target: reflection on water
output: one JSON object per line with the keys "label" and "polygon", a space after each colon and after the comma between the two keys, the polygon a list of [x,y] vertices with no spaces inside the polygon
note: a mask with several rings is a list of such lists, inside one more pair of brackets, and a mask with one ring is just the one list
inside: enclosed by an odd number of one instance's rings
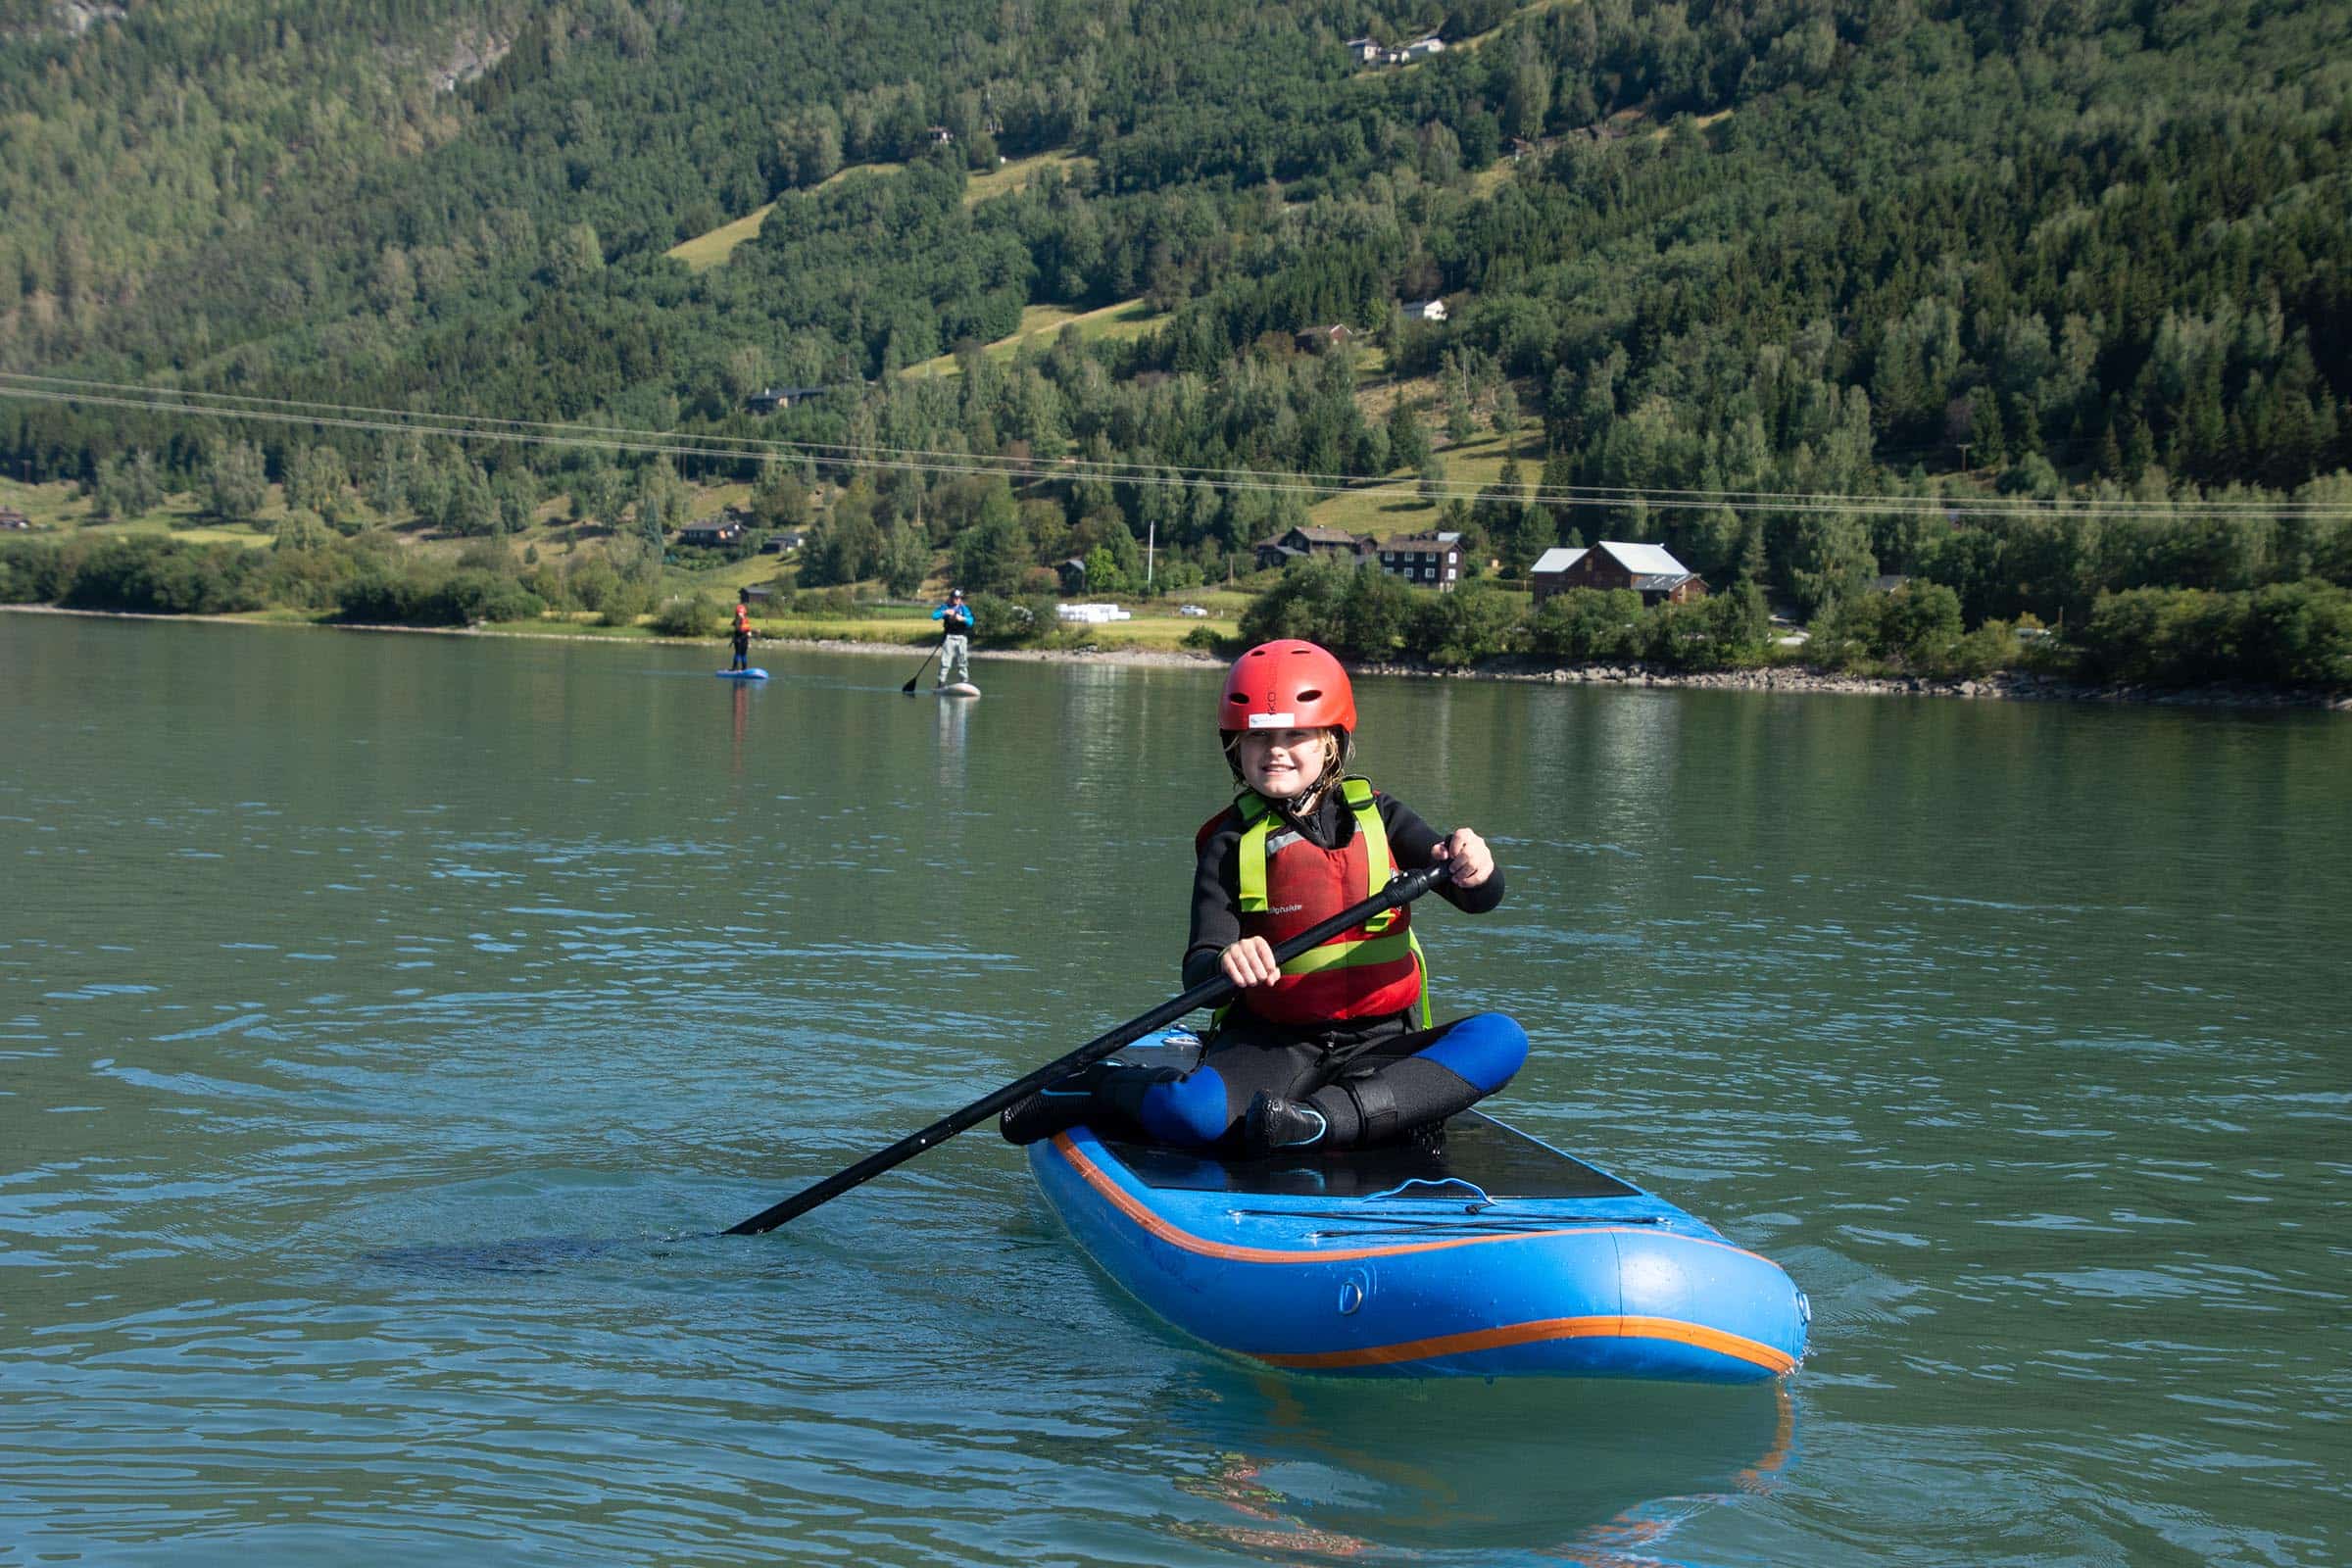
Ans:
{"label": "reflection on water", "polygon": [[1795,1410],[1786,1388],[1692,1389],[1602,1384],[1411,1385],[1289,1378],[1220,1368],[1196,1382],[1171,1387],[1164,1404],[1166,1427],[1213,1457],[1183,1489],[1229,1511],[1198,1522],[1189,1533],[1243,1549],[1321,1558],[1630,1563],[1679,1558],[1674,1538],[1689,1520],[1763,1495],[1792,1461]]}
{"label": "reflection on water", "polygon": [[965,740],[974,706],[969,700],[936,699],[937,732],[937,784],[943,794],[958,793],[963,786],[965,774]]}
{"label": "reflection on water", "polygon": [[753,683],[746,681],[730,682],[731,738],[730,772],[739,778],[742,774],[744,742],[749,723]]}
{"label": "reflection on water", "polygon": [[1479,826],[1509,868],[1510,902],[1476,923],[1435,906],[1425,928],[1442,1008],[1510,1007],[1536,1052],[1494,1109],[1547,1141],[1654,1187],[1784,1264],[1816,1303],[1813,1357],[1783,1391],[1604,1384],[1386,1386],[1270,1376],[1189,1345],[1120,1296],[1054,1227],[1011,1150],[967,1136],[759,1240],[712,1234],[1173,994],[1194,829],[1230,790],[1213,737],[1214,671],[989,662],[981,703],[900,696],[907,660],[778,652],[764,687],[711,681],[710,651],[0,617],[0,1554],[119,1561],[621,1561],[1676,1563],[2340,1562],[2346,1138],[2340,986],[2352,855],[2339,830],[2352,726],[2321,717],[1364,681],[1365,769],[1436,823]]}

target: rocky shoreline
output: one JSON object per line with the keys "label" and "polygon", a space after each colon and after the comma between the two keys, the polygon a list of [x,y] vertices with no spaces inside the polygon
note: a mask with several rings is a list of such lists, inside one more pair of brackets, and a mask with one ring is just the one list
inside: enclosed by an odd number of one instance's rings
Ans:
{"label": "rocky shoreline", "polygon": [[[1350,664],[1357,673],[1413,678],[1494,680],[1541,684],[1735,691],[1776,694],[1957,698],[1979,700],[2084,702],[2231,709],[2316,709],[2352,713],[2352,695],[2230,685],[2178,689],[2147,686],[2096,686],[2012,669],[1975,678],[1869,677],[1793,665],[1690,672],[1655,670],[1637,663],[1569,665],[1518,655],[1469,669],[1442,668],[1408,662]],[[974,649],[974,662],[1113,663],[1167,667],[1222,668],[1223,659],[1198,651],[1090,646],[1073,649]],[[327,629],[585,642],[617,648],[652,643],[686,647],[714,640],[678,638],[623,639],[543,633],[503,633],[494,629],[332,623]],[[801,649],[903,658],[925,647],[922,643],[873,642],[842,638],[761,637],[758,642],[767,650]],[[308,626],[316,630],[320,623],[251,620],[236,616],[162,615],[31,605],[4,605],[0,611],[107,618],[206,621],[240,625]]]}
{"label": "rocky shoreline", "polygon": [[2224,684],[2183,689],[2126,685],[2103,686],[2068,681],[2028,671],[2007,670],[1973,678],[1873,677],[1790,665],[1691,672],[1659,671],[1638,664],[1560,665],[1522,659],[1498,662],[1474,671],[1440,670],[1403,664],[1363,665],[1366,673],[1512,680],[1547,684],[1600,685],[1777,693],[2145,704],[2163,706],[2261,709],[2317,708],[2352,713],[2352,696]]}
{"label": "rocky shoreline", "polygon": [[[1543,684],[1594,685],[1774,693],[2023,701],[2062,701],[2255,709],[2317,708],[2352,713],[2352,696],[2222,684],[2186,689],[2073,682],[2029,671],[2007,670],[1972,678],[1870,677],[1790,664],[1695,672],[1658,670],[1638,663],[1571,665],[1521,656],[1489,662],[1475,668],[1444,668],[1402,662],[1348,664],[1355,673],[1412,678],[1494,680]],[[976,650],[974,660],[1018,660],[1049,662],[1093,662],[1221,667],[1225,662],[1215,656],[1186,651],[1089,648],[1078,650]],[[811,644],[839,652],[875,647],[836,641]]]}

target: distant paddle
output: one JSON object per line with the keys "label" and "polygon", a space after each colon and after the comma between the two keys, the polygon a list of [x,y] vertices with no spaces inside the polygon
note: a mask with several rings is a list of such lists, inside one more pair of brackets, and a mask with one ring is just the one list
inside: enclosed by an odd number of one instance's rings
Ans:
{"label": "distant paddle", "polygon": [[[1005,1105],[1111,1054],[1123,1047],[1200,1007],[1222,1002],[1236,987],[1222,973],[1093,1040],[1074,1051],[727,1230],[726,1235],[762,1234],[904,1162],[1002,1110]],[[1285,962],[1386,910],[1402,906],[1427,892],[1446,876],[1446,862],[1441,861],[1423,869],[1394,876],[1380,892],[1273,949],[1276,962]]]}
{"label": "distant paddle", "polygon": [[914,694],[918,682],[933,661],[938,658],[941,650],[944,646],[944,637],[940,644],[935,646],[922,664],[908,679],[902,688],[902,694],[906,695]]}

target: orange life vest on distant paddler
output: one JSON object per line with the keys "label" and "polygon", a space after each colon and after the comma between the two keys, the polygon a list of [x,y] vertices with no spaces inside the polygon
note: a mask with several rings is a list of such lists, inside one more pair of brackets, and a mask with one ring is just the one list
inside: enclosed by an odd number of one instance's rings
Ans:
{"label": "orange life vest on distant paddler", "polygon": [[[1234,813],[1244,824],[1237,851],[1238,911],[1241,932],[1277,946],[1382,889],[1394,871],[1393,858],[1370,784],[1359,777],[1342,780],[1343,800],[1354,816],[1356,830],[1340,849],[1323,850],[1290,827],[1264,798],[1245,789],[1232,808],[1204,824],[1196,838],[1201,846]],[[1420,1004],[1425,1027],[1429,1013],[1419,945],[1410,930],[1409,906],[1388,910],[1286,962],[1273,985],[1249,989],[1240,1004],[1268,1020],[1304,1025],[1384,1016]]]}

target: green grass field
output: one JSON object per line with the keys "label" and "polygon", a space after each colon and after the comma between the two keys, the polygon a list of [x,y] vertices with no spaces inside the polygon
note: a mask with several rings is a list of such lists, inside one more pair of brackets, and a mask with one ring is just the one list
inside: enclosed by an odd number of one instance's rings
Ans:
{"label": "green grass field", "polygon": [[[758,233],[773,207],[771,202],[737,220],[677,244],[663,254],[684,263],[691,271],[698,273],[724,263],[738,246]],[[811,189],[823,191],[859,175],[882,176],[900,172],[906,166],[898,163],[853,165],[836,172]],[[1041,155],[1039,159],[1022,160],[1021,165],[1035,165],[1054,159],[1057,155]],[[1005,174],[1016,166],[1009,165],[986,178],[995,178]],[[1035,169],[1029,169],[1026,175],[1034,176]],[[974,199],[967,194],[967,203]]]}
{"label": "green grass field", "polygon": [[11,507],[25,514],[37,530],[109,535],[167,535],[200,543],[233,543],[250,546],[270,544],[272,538],[268,519],[283,515],[283,508],[275,486],[261,524],[222,524],[199,520],[203,515],[199,500],[192,492],[172,495],[156,511],[135,518],[98,520],[92,516],[92,503],[74,483],[60,481],[36,486],[0,478],[0,507]]}
{"label": "green grass field", "polygon": [[964,197],[967,208],[996,197],[1025,189],[1045,170],[1056,168],[1066,169],[1093,168],[1096,161],[1086,156],[1055,151],[1009,161],[993,171],[970,176]]}
{"label": "green grass field", "polygon": [[[1139,337],[1154,329],[1162,318],[1139,299],[1081,313],[1056,305],[1032,305],[1024,308],[1020,327],[1015,333],[987,346],[985,352],[994,359],[1010,359],[1025,342],[1042,349],[1065,326],[1075,326],[1086,340],[1121,340]],[[906,374],[957,374],[954,354],[945,354],[906,368]]]}
{"label": "green grass field", "polygon": [[699,273],[725,262],[735,248],[758,232],[774,206],[771,201],[745,217],[672,247],[665,255],[681,261],[691,271]]}
{"label": "green grass field", "polygon": [[[858,643],[906,650],[918,657],[939,640],[934,624],[911,614],[892,616],[755,615],[759,647],[823,641]],[[1125,622],[1060,627],[1043,648],[1071,650],[1090,647],[1105,650],[1182,651],[1185,637],[1201,626],[1226,639],[1239,635],[1233,617],[1190,618],[1153,615]],[[603,625],[592,612],[550,612],[536,620],[494,623],[477,629],[480,635],[647,641],[658,636],[646,619],[625,627]],[[262,622],[314,622],[325,618],[323,613],[272,609],[233,617]],[[715,635],[708,639],[716,648],[725,640]]]}
{"label": "green grass field", "polygon": [[1542,14],[1584,2],[1584,0],[1534,0],[1511,14],[1503,23],[1494,27],[1459,40],[1449,40],[1448,49],[1478,51],[1498,35],[1506,25],[1523,23]]}
{"label": "green grass field", "polygon": [[[679,243],[664,253],[698,273],[725,263],[736,248],[759,232],[773,206],[771,202],[737,220]],[[971,175],[964,197],[966,207],[1024,189],[1046,169],[1092,167],[1094,160],[1076,154],[1051,152],[1011,161],[989,172]],[[813,188],[822,191],[858,175],[886,175],[903,170],[902,164],[884,163],[845,167]]]}
{"label": "green grass field", "polygon": [[852,179],[864,175],[887,176],[903,172],[906,166],[903,162],[878,161],[871,163],[847,166],[828,176],[811,189],[821,191],[834,188]]}
{"label": "green grass field", "polygon": [[1171,651],[1179,649],[1189,634],[1203,627],[1219,637],[1232,638],[1238,634],[1237,620],[1232,616],[1216,614],[1203,618],[1139,612],[1133,620],[1097,625],[1074,625],[1064,628],[1065,640],[1106,648],[1132,648]]}
{"label": "green grass field", "polygon": [[1471,176],[1470,185],[1472,195],[1483,198],[1490,197],[1518,172],[1519,166],[1507,157],[1503,157]]}
{"label": "green grass field", "polygon": [[[1312,524],[1383,537],[1425,530],[1437,526],[1443,504],[1420,499],[1417,474],[1399,474],[1382,485],[1349,491],[1319,501],[1308,509]],[[1506,457],[1502,438],[1491,432],[1438,453],[1444,465],[1446,485],[1467,496],[1499,480]],[[1541,467],[1540,435],[1523,429],[1516,443],[1523,483],[1531,487],[1539,480]]]}

